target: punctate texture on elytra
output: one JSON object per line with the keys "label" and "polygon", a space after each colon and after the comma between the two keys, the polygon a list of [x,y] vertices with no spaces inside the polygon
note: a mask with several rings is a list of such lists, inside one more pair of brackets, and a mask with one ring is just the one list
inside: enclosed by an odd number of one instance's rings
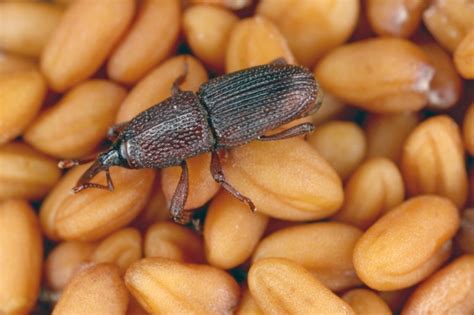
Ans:
{"label": "punctate texture on elytra", "polygon": [[[110,169],[111,176],[114,180],[115,188],[113,192],[101,189],[90,189],[78,194],[68,194],[57,210],[55,218],[55,225],[57,233],[61,239],[90,241],[102,238],[114,231],[126,225],[132,221],[144,207],[148,199],[152,186],[155,174],[154,170],[149,169],[135,170],[114,167]],[[105,178],[101,177],[95,180],[100,184],[105,185]]]}
{"label": "punctate texture on elytra", "polygon": [[382,36],[394,36],[407,38],[413,34],[420,24],[423,11],[428,4],[428,0],[407,0],[403,1],[397,0],[368,0],[366,6],[368,20],[373,30],[378,34]]}
{"label": "punctate texture on elytra", "polygon": [[405,111],[414,111],[423,108],[428,102],[427,93],[436,70],[430,63],[428,57],[419,47],[407,40],[395,38],[374,38],[360,41],[340,46],[329,52],[318,64],[315,69],[315,75],[318,79],[322,88],[342,100],[371,112],[382,113],[397,113]]}
{"label": "punctate texture on elytra", "polygon": [[107,133],[108,129],[113,123],[120,104],[126,95],[126,90],[113,82],[105,80],[91,80],[77,85],[64,96],[59,103],[49,108],[38,116],[25,132],[24,139],[37,149],[50,155],[62,158],[71,158],[85,156],[98,146]]}
{"label": "punctate texture on elytra", "polygon": [[108,62],[107,68],[109,76],[116,81],[126,83],[134,83],[145,75],[149,70],[169,56],[172,52],[178,38],[181,20],[181,5],[179,0],[146,0],[141,2],[134,21],[129,30],[111,56]]}
{"label": "punctate texture on elytra", "polygon": [[449,257],[451,244],[451,240],[459,227],[459,217],[458,210],[449,199],[433,195],[426,195],[418,197],[411,198],[384,215],[369,228],[356,243],[353,260],[357,274],[363,282],[371,288],[384,291],[405,288],[413,285],[423,280],[433,272]]}
{"label": "punctate texture on elytra", "polygon": [[224,271],[207,265],[186,264],[162,258],[144,258],[133,264],[127,271],[125,275],[125,282],[132,295],[137,299],[147,312],[156,314],[231,314],[238,302],[240,288],[232,277]]}
{"label": "punctate texture on elytra", "polygon": [[288,0],[261,0],[257,7],[257,13],[273,21],[285,37],[298,62],[308,67],[312,67],[319,58],[334,48],[345,42],[350,36],[356,26],[357,20],[359,13],[359,1],[355,0],[321,0],[317,1],[309,0],[302,0],[298,1]]}
{"label": "punctate texture on elytra", "polygon": [[287,259],[277,258],[267,258],[253,263],[249,271],[248,280],[249,289],[258,306],[267,314],[355,314],[349,305],[327,288],[310,273],[310,272],[300,265]]}
{"label": "punctate texture on elytra", "polygon": [[335,220],[343,222],[365,229],[372,225],[379,217],[399,204],[403,202],[405,194],[403,179],[401,174],[396,164],[385,158],[373,158],[368,160],[359,166],[348,180],[345,186],[345,194],[344,203],[340,211],[334,217]]}
{"label": "punctate texture on elytra", "polygon": [[392,314],[391,310],[381,297],[374,292],[370,290],[366,289],[354,289],[347,292],[342,295],[342,299],[349,304],[357,315],[388,315]]}
{"label": "punctate texture on elytra", "polygon": [[212,201],[207,212],[204,228],[204,236],[205,248],[207,260],[210,264],[220,268],[229,269],[237,266],[245,262],[251,255],[263,234],[268,222],[268,217],[263,214],[250,212],[247,205],[238,200],[227,192],[222,189]]}
{"label": "punctate texture on elytra", "polygon": [[[191,158],[187,161],[189,176],[189,193],[185,205],[185,209],[195,209],[204,205],[217,193],[221,186],[214,180],[210,171],[211,155],[206,153]],[[177,166],[163,169],[161,172],[161,179],[162,189],[168,204],[169,205],[176,190],[181,174],[181,167]]]}
{"label": "punctate texture on elytra", "polygon": [[5,1],[0,4],[0,16],[2,17],[0,31],[0,48],[10,52],[32,57],[39,57],[54,30],[58,25],[62,15],[62,9],[57,5],[47,3],[27,1]]}
{"label": "punctate texture on elytra", "polygon": [[145,257],[160,257],[186,263],[205,263],[203,240],[199,235],[188,228],[171,222],[159,222],[150,226],[147,230],[144,239],[144,253]]}
{"label": "punctate texture on elytra", "polygon": [[111,234],[99,243],[90,258],[92,262],[101,263],[112,263],[119,267],[121,274],[124,274],[127,268],[134,262],[142,258],[142,238],[140,233],[137,229],[131,228],[123,228]]}
{"label": "punctate texture on elytra", "polygon": [[41,199],[56,183],[60,177],[60,171],[57,167],[55,161],[25,144],[20,142],[12,142],[0,147],[0,200],[12,198],[19,198],[33,200]]}
{"label": "punctate texture on elytra", "polygon": [[58,26],[54,31],[41,56],[41,70],[46,77],[51,88],[56,91],[61,92],[90,77],[103,63],[126,29],[134,15],[135,5],[134,0],[125,0],[108,2],[83,0],[78,0],[70,4],[64,13]]}
{"label": "punctate texture on elytra", "polygon": [[269,20],[261,16],[256,16],[239,21],[232,28],[227,46],[226,59],[226,72],[232,72],[259,65],[266,64],[278,58],[284,58],[289,64],[296,63],[285,39],[276,26]]}
{"label": "punctate texture on elytra", "polygon": [[257,247],[252,258],[253,262],[272,257],[289,259],[298,263],[312,273],[320,282],[333,291],[337,291],[360,285],[361,283],[356,274],[352,262],[353,250],[357,241],[362,234],[362,231],[348,224],[333,222],[321,222],[317,223],[306,224],[285,228],[277,231],[264,238]]}
{"label": "punctate texture on elytra", "polygon": [[403,147],[404,141],[419,122],[418,114],[414,112],[404,112],[397,114],[369,114],[365,124],[365,132],[367,140],[367,157],[384,157],[390,159],[397,164],[400,159]]}
{"label": "punctate texture on elytra", "polygon": [[38,297],[40,284],[42,267],[43,247],[40,228],[37,218],[33,210],[26,201],[18,200],[8,200],[6,201],[0,201],[0,299],[0,314],[27,314],[32,310]]}
{"label": "punctate texture on elytra", "polygon": [[447,1],[443,0],[435,0],[430,2],[429,6],[423,13],[423,21],[428,30],[443,47],[451,52],[453,52],[466,34],[474,25],[474,19],[472,18],[474,14],[474,7],[471,0],[451,0]]}
{"label": "punctate texture on elytra", "polygon": [[352,122],[341,121],[333,120],[318,127],[314,133],[308,135],[307,140],[337,172],[341,179],[345,180],[352,173],[365,157],[367,149],[367,141],[363,130],[356,124]]}
{"label": "punctate texture on elytra", "polygon": [[341,180],[329,164],[303,139],[294,138],[280,141],[266,142],[254,142],[231,150],[223,161],[223,170],[227,180],[238,190],[252,200],[256,206],[258,211],[271,217],[293,221],[313,220],[328,217],[338,210],[343,201],[343,193]]}
{"label": "punctate texture on elytra", "polygon": [[95,248],[95,244],[87,242],[73,241],[65,241],[67,242],[62,242],[53,248],[50,252],[45,262],[45,267],[44,269],[46,284],[49,289],[60,293],[66,286],[75,274],[83,265],[88,264]]}
{"label": "punctate texture on elytra", "polygon": [[195,5],[186,9],[183,16],[183,30],[192,51],[207,65],[211,68],[220,72],[224,72],[227,45],[229,40],[230,33],[233,27],[239,20],[237,16],[228,10],[214,6],[204,5]]}
{"label": "punctate texture on elytra", "polygon": [[401,169],[406,185],[407,190],[410,195],[429,194],[429,193],[441,195],[451,199],[460,209],[465,203],[467,198],[468,186],[467,172],[465,168],[464,154],[464,150],[459,127],[453,119],[446,115],[440,115],[428,119],[419,124],[412,132],[406,140],[404,145],[401,163]]}
{"label": "punctate texture on elytra", "polygon": [[36,116],[39,111],[47,91],[46,83],[43,77],[38,71],[33,69],[29,70],[24,71],[18,71],[11,73],[5,73],[0,75],[0,145],[9,142],[21,134]]}
{"label": "punctate texture on elytra", "polygon": [[404,315],[429,314],[472,314],[474,311],[474,255],[465,255],[458,258],[431,276],[419,286],[417,287],[404,307],[402,313]]}
{"label": "punctate texture on elytra", "polygon": [[129,121],[143,111],[171,96],[171,88],[173,83],[180,75],[184,73],[184,63],[187,62],[188,72],[186,78],[180,88],[186,91],[197,91],[200,85],[208,80],[207,72],[199,60],[189,55],[181,55],[170,58],[152,70],[134,86],[122,103],[116,118],[117,123]]}
{"label": "punctate texture on elytra", "polygon": [[65,288],[53,310],[53,315],[67,315],[71,314],[78,315],[88,315],[92,314],[111,315],[125,315],[127,309],[129,298],[129,294],[120,275],[119,267],[109,264],[92,264],[76,274]]}

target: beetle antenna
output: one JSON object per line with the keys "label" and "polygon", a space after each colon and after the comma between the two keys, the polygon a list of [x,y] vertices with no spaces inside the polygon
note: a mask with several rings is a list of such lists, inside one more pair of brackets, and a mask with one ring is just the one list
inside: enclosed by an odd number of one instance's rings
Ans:
{"label": "beetle antenna", "polygon": [[61,169],[68,169],[78,165],[80,165],[88,163],[96,159],[94,158],[96,157],[87,157],[89,158],[79,159],[72,159],[60,160],[58,163],[58,167]]}

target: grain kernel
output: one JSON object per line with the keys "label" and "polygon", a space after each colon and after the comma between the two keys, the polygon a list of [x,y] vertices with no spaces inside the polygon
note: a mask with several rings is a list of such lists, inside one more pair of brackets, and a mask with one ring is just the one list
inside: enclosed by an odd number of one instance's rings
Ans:
{"label": "grain kernel", "polygon": [[239,287],[233,278],[225,272],[216,268],[205,265],[186,264],[172,261],[167,259],[154,257],[143,259],[131,266],[125,275],[125,280],[127,287],[148,313],[183,314],[230,314],[237,304],[239,295]]}
{"label": "grain kernel", "polygon": [[253,3],[251,2],[254,0],[186,0],[191,4],[206,4],[219,6],[230,9],[235,10],[239,10],[244,8],[248,6]]}
{"label": "grain kernel", "polygon": [[463,132],[464,144],[468,152],[473,156],[474,156],[474,103],[472,103],[468,108],[466,112],[464,117],[463,128]]}
{"label": "grain kernel", "polygon": [[312,67],[319,58],[329,51],[345,42],[356,27],[357,20],[359,13],[359,1],[355,0],[319,1],[306,0],[302,1],[284,0],[277,1],[273,0],[264,0],[259,2],[257,9],[257,13],[268,18],[276,24],[286,39],[298,62],[308,67]]}
{"label": "grain kernel", "polygon": [[144,244],[144,251],[145,257],[159,257],[187,263],[205,263],[204,252],[204,246],[201,238],[188,228],[169,222],[159,222],[149,227],[145,235]]}
{"label": "grain kernel", "polygon": [[222,8],[204,5],[198,5],[188,8],[185,12],[183,18],[183,26],[185,35],[190,46],[195,55],[211,68],[220,72],[224,72],[225,64],[225,53],[230,33],[233,27],[238,20],[237,16],[231,12]]}
{"label": "grain kernel", "polygon": [[122,40],[119,45],[110,58],[107,68],[109,76],[114,80],[125,83],[133,83],[142,78],[151,69],[171,54],[178,38],[180,26],[180,0],[147,0],[142,2],[139,8],[136,19],[130,30]]}
{"label": "grain kernel", "polygon": [[226,71],[231,72],[255,66],[269,63],[279,58],[284,58],[289,64],[296,63],[285,39],[276,26],[272,22],[261,16],[257,16],[242,20],[235,24],[230,34],[226,55]]}
{"label": "grain kernel", "polygon": [[357,315],[388,315],[393,314],[388,306],[377,294],[370,290],[364,289],[354,289],[347,292],[341,298],[348,303],[352,308]]}
{"label": "grain kernel", "polygon": [[21,198],[33,200],[42,198],[54,185],[59,180],[60,172],[55,161],[32,149],[19,141],[0,146],[0,200],[11,198]]}
{"label": "grain kernel", "polygon": [[[187,209],[194,209],[202,206],[210,200],[218,191],[220,186],[213,178],[210,171],[211,154],[204,154],[193,157],[187,160],[189,177],[189,193],[184,208]],[[170,167],[162,170],[161,175],[163,192],[169,205],[176,190],[181,174],[181,167]]]}
{"label": "grain kernel", "polygon": [[188,65],[188,73],[184,82],[180,87],[186,91],[197,91],[200,85],[207,81],[208,77],[205,69],[198,60],[191,56],[187,55],[181,55],[169,59],[154,69],[146,76],[138,82],[130,92],[122,104],[117,115],[116,122],[122,122],[129,121],[141,112],[171,96],[171,88],[173,83],[180,75],[184,73],[185,61]]}
{"label": "grain kernel", "polygon": [[297,138],[273,142],[252,142],[246,146],[237,147],[229,152],[227,157],[222,160],[224,174],[228,182],[244,195],[250,198],[256,206],[258,211],[272,217],[294,221],[314,220],[330,216],[341,206],[343,199],[342,183],[336,173],[326,161],[305,141]]}
{"label": "grain kernel", "polygon": [[412,295],[403,309],[402,315],[419,314],[470,314],[474,312],[474,255],[465,255],[457,259],[430,277],[418,287]]}
{"label": "grain kernel", "polygon": [[372,28],[377,34],[382,35],[404,37],[409,37],[415,32],[419,25],[421,20],[421,16],[424,9],[428,5],[428,0],[401,0],[369,0],[367,3],[367,16]]}
{"label": "grain kernel", "polygon": [[33,210],[27,202],[18,200],[9,200],[0,202],[0,273],[1,277],[0,286],[0,314],[26,314],[31,311],[36,301],[39,291],[42,263],[43,248],[40,228],[35,214]]}
{"label": "grain kernel", "polygon": [[418,114],[411,112],[405,112],[398,114],[369,114],[365,127],[367,139],[367,157],[383,157],[391,159],[394,162],[398,163],[401,157],[404,142],[411,132],[417,125],[419,121]]}
{"label": "grain kernel", "polygon": [[63,242],[56,246],[49,254],[45,264],[45,277],[48,288],[57,292],[61,292],[66,286],[75,274],[80,270],[81,266],[89,262],[95,247],[95,245],[91,243],[74,241],[66,241],[68,242]]}
{"label": "grain kernel", "polygon": [[467,79],[474,79],[474,25],[473,29],[466,34],[464,38],[459,44],[456,49],[454,53],[454,61],[457,69],[461,76]]}
{"label": "grain kernel", "polygon": [[39,215],[43,233],[50,239],[55,241],[60,240],[60,236],[58,234],[56,223],[56,217],[59,209],[60,209],[63,202],[67,197],[71,195],[71,190],[76,184],[81,175],[82,175],[91,164],[87,164],[78,166],[67,172],[53,188],[46,197],[41,205]]}
{"label": "grain kernel", "polygon": [[474,14],[474,7],[470,0],[452,0],[448,1],[440,0],[433,0],[430,5],[423,13],[423,22],[431,33],[443,47],[453,52],[470,28],[474,27],[474,19],[472,18]]}
{"label": "grain kernel", "polygon": [[98,263],[112,263],[119,267],[121,274],[124,274],[127,268],[134,262],[139,260],[142,256],[142,239],[139,231],[133,228],[124,228],[113,233],[99,243],[95,249],[91,257],[91,261]]}
{"label": "grain kernel", "polygon": [[[148,199],[149,194],[151,190],[155,173],[152,169],[131,170],[117,167],[113,167],[109,170],[116,189],[112,192],[101,189],[89,189],[76,194],[69,194],[60,205],[55,218],[55,227],[58,234],[62,239],[71,240],[79,240],[90,241],[99,239],[124,226],[132,221],[144,207]],[[97,183],[105,185],[105,176],[99,176]]]}
{"label": "grain kernel", "polygon": [[459,216],[458,211],[452,202],[448,199],[432,195],[426,195],[409,199],[386,214],[370,227],[358,241],[355,247],[353,261],[357,274],[365,284],[372,288],[379,290],[394,290],[409,287],[419,282],[428,276],[440,266],[449,256],[451,244],[450,240],[454,235],[459,226]]}
{"label": "grain kernel", "polygon": [[91,153],[103,139],[107,133],[108,128],[112,125],[120,104],[125,97],[126,90],[110,81],[102,80],[90,80],[76,86],[57,104],[43,112],[29,127],[24,135],[25,141],[39,150],[51,155],[62,158],[71,158],[84,156]]}
{"label": "grain kernel", "polygon": [[427,43],[425,44],[421,44],[420,46],[429,58],[431,63],[435,67],[436,72],[430,84],[430,87],[427,95],[428,97],[428,104],[431,108],[444,110],[454,105],[459,101],[463,87],[463,82],[457,72],[452,59],[450,55],[447,53],[435,43]]}
{"label": "grain kernel", "polygon": [[401,164],[401,168],[409,194],[414,195],[430,193],[436,194],[450,198],[458,207],[462,207],[467,199],[467,194],[468,184],[467,173],[464,164],[464,151],[459,128],[452,118],[445,115],[433,117],[424,121],[415,128],[405,142],[403,152]]}
{"label": "grain kernel", "polygon": [[457,243],[462,253],[470,254],[474,254],[474,208],[470,208],[463,211],[461,219],[461,227],[456,238]]}
{"label": "grain kernel", "polygon": [[323,101],[319,110],[314,114],[310,116],[312,123],[318,126],[323,123],[335,118],[342,112],[343,112],[346,107],[344,103],[336,98],[332,95],[324,91]]}
{"label": "grain kernel", "polygon": [[267,258],[259,261],[253,264],[249,272],[248,280],[250,290],[259,307],[266,313],[277,314],[354,314],[352,308],[333,293],[317,280],[313,275],[300,265],[287,259],[275,258]]}
{"label": "grain kernel", "polygon": [[336,171],[343,181],[352,173],[365,157],[367,145],[365,136],[362,129],[352,122],[335,121],[331,121],[319,127],[314,133],[312,133],[307,138],[308,141]]}
{"label": "grain kernel", "polygon": [[120,276],[118,267],[107,264],[98,264],[89,267],[76,274],[69,283],[62,294],[52,313],[54,315],[72,314],[77,315],[90,315],[92,311],[94,314],[111,315],[125,315],[127,308],[129,299],[127,290]]}
{"label": "grain kernel", "polygon": [[0,76],[0,144],[6,143],[20,135],[23,131],[30,123],[34,119],[38,112],[45,96],[47,87],[45,81],[39,72],[35,70],[21,72],[7,73]]}
{"label": "grain kernel", "polygon": [[35,3],[28,0],[23,2],[6,2],[0,3],[0,15],[2,18],[0,30],[0,47],[10,52],[33,57],[39,57],[54,30],[58,25],[62,15],[62,11],[59,6],[46,3]]}
{"label": "grain kernel", "polygon": [[404,185],[401,173],[396,165],[390,160],[383,158],[374,158],[368,160],[358,167],[354,173],[349,179],[345,187],[345,200],[342,208],[333,219],[353,225],[365,230],[376,221],[379,217],[399,204],[404,200]]}
{"label": "grain kernel", "polygon": [[285,228],[271,234],[263,239],[257,247],[253,256],[253,262],[272,257],[289,259],[301,265],[309,271],[324,285],[328,288],[334,291],[346,289],[361,284],[355,272],[352,262],[353,250],[356,242],[362,234],[362,231],[352,226],[341,223],[333,222],[319,223],[306,224]]}
{"label": "grain kernel", "polygon": [[145,207],[133,222],[132,225],[138,228],[139,230],[144,231],[153,224],[157,222],[169,220],[170,219],[169,210],[161,185],[161,177],[156,175],[154,182],[150,198],[147,203]]}
{"label": "grain kernel", "polygon": [[342,100],[372,112],[383,113],[390,113],[419,110],[426,105],[428,100],[426,94],[429,90],[430,83],[435,73],[434,67],[430,64],[427,56],[420,48],[407,40],[394,38],[378,38],[365,40],[341,46],[331,51],[320,61],[315,70],[315,75],[320,81],[322,88]]}
{"label": "grain kernel", "polygon": [[245,262],[251,255],[264,232],[268,222],[268,217],[259,213],[253,213],[246,204],[238,200],[226,191],[221,190],[219,194],[213,199],[209,207],[206,217],[204,229],[204,237],[207,260],[210,264],[223,269],[230,269]]}
{"label": "grain kernel", "polygon": [[133,17],[135,4],[133,0],[127,0],[108,2],[92,2],[88,0],[76,0],[67,8],[58,26],[44,49],[41,59],[41,67],[52,89],[56,91],[64,91],[89,77],[99,68],[120,38]]}
{"label": "grain kernel", "polygon": [[244,288],[242,295],[239,305],[236,311],[235,312],[236,315],[264,315],[263,311],[259,308],[247,287]]}
{"label": "grain kernel", "polygon": [[0,76],[4,74],[8,74],[16,72],[24,72],[30,70],[35,70],[37,67],[34,61],[29,58],[3,52],[0,52]]}

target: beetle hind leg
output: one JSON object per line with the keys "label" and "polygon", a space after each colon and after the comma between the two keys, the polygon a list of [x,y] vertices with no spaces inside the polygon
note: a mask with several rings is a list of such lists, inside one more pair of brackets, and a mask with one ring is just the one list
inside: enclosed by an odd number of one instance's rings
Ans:
{"label": "beetle hind leg", "polygon": [[184,82],[187,76],[188,72],[188,63],[186,57],[184,57],[184,69],[183,73],[176,78],[172,85],[172,95],[175,95],[181,92],[181,90],[179,86]]}
{"label": "beetle hind leg", "polygon": [[211,163],[211,173],[215,181],[219,183],[222,187],[234,196],[234,197],[247,204],[252,211],[255,212],[256,208],[254,204],[251,199],[243,195],[238,191],[230,184],[226,180],[224,175],[222,169],[217,152],[212,152]]}
{"label": "beetle hind leg", "polygon": [[303,135],[307,133],[312,132],[315,128],[313,124],[311,123],[303,123],[282,131],[275,134],[266,136],[266,135],[259,136],[257,139],[261,141],[268,141],[281,140],[291,138],[297,136]]}
{"label": "beetle hind leg", "polygon": [[187,164],[184,160],[181,164],[182,171],[178,185],[174,194],[171,201],[170,210],[170,216],[173,221],[184,225],[191,221],[191,216],[192,212],[184,210],[185,203],[187,199],[189,188],[189,177]]}

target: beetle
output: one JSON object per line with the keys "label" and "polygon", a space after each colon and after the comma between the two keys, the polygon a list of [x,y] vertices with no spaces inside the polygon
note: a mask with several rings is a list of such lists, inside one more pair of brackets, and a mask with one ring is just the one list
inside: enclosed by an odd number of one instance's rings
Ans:
{"label": "beetle", "polygon": [[[108,138],[113,142],[109,149],[99,154],[90,168],[86,170],[73,189],[75,193],[90,188],[115,189],[108,169],[114,165],[132,169],[147,168],[155,168],[159,169],[174,166],[181,166],[182,171],[177,187],[170,204],[170,215],[173,221],[183,224],[190,222],[190,213],[184,209],[189,189],[187,159],[206,152],[212,152],[210,169],[212,176],[225,189],[255,211],[255,206],[251,200],[242,194],[227,181],[222,170],[218,153],[249,142],[253,140],[267,141],[284,139],[305,134],[314,130],[312,123],[303,123],[268,136],[266,132],[314,112],[320,107],[322,94],[312,73],[304,67],[288,64],[282,59],[278,59],[268,64],[257,66],[213,78],[201,85],[197,93],[182,90],[178,87],[185,79],[187,72],[187,62],[183,74],[176,79],[172,86],[172,92],[170,97],[142,112],[128,122],[115,125],[109,129]],[[106,173],[107,185],[93,184],[89,181],[102,170]],[[60,167],[65,168],[87,162],[87,160],[66,160],[60,162]]]}

